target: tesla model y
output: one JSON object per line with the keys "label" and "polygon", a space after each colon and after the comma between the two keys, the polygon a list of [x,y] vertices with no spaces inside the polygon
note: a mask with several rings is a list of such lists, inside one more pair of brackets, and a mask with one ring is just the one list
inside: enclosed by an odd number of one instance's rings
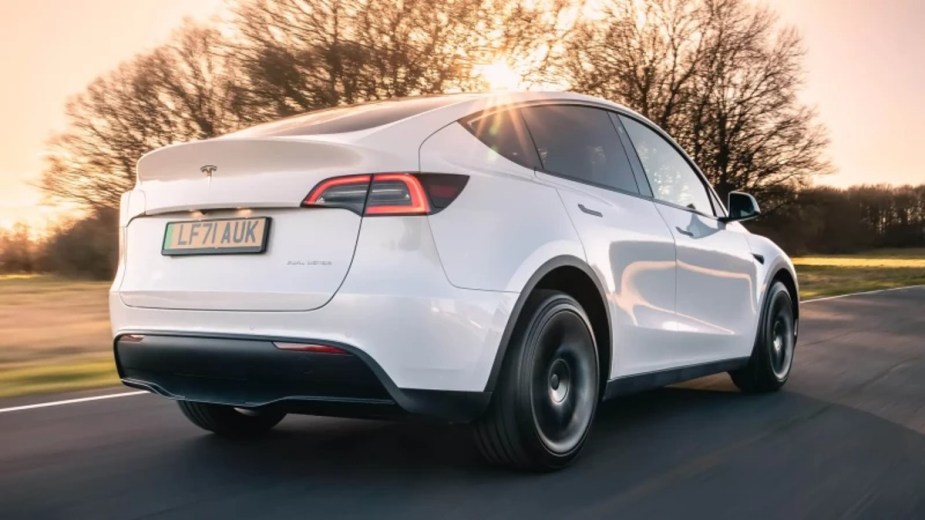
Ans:
{"label": "tesla model y", "polygon": [[123,383],[175,399],[190,422],[220,435],[244,437],[265,433],[289,413],[366,417],[424,416],[472,425],[479,447],[490,462],[509,467],[544,470],[563,467],[576,458],[588,436],[599,402],[617,395],[725,371],[743,392],[773,392],[787,381],[793,359],[799,313],[796,277],[789,258],[768,239],[749,233],[740,222],[760,213],[754,197],[733,191],[722,201],[690,157],[658,126],[625,107],[596,98],[566,93],[455,94],[403,99],[320,110],[203,141],[173,145],[146,154],[137,165],[137,185],[121,199],[120,260],[110,298],[116,362]]}

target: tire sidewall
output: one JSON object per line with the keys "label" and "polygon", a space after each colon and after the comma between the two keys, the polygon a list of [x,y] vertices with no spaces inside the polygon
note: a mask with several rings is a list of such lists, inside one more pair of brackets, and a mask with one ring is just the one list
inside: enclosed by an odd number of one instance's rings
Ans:
{"label": "tire sidewall", "polygon": [[545,467],[554,468],[566,465],[580,453],[590,432],[596,413],[598,398],[593,399],[589,422],[576,446],[563,454],[549,449],[537,428],[533,405],[533,390],[532,379],[538,363],[539,349],[539,340],[546,324],[560,313],[567,312],[572,313],[580,319],[590,340],[594,380],[595,384],[594,390],[598,396],[600,383],[598,348],[589,319],[580,304],[573,298],[563,293],[553,292],[543,295],[535,301],[532,312],[524,325],[513,338],[516,346],[515,356],[516,360],[515,377],[511,378],[516,385],[513,391],[516,404],[514,408],[519,426],[530,438],[526,445],[533,447],[531,455],[538,458]]}
{"label": "tire sidewall", "polygon": [[785,285],[777,280],[771,287],[766,298],[756,352],[759,356],[759,368],[764,372],[762,376],[767,380],[775,383],[777,387],[783,386],[789,379],[792,370],[796,347],[795,337],[791,338],[792,344],[789,365],[785,374],[781,377],[775,373],[772,363],[772,344],[774,320],[773,310],[778,301],[783,300],[782,304],[789,310],[791,333],[795,332],[795,318],[792,311],[793,307],[792,299]]}

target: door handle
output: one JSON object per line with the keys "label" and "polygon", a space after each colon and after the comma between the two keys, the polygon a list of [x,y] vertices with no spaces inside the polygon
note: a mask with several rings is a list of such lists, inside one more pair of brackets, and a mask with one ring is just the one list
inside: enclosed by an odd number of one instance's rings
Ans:
{"label": "door handle", "polygon": [[680,233],[686,236],[693,237],[695,233],[686,230],[678,226],[676,226],[676,230]]}
{"label": "door handle", "polygon": [[603,217],[603,214],[601,212],[585,207],[583,204],[579,203],[578,206],[581,211],[587,214],[598,217]]}

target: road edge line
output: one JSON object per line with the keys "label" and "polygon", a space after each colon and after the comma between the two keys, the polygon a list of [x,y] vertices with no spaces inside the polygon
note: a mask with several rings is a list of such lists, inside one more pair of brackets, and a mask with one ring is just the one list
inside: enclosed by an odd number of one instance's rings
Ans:
{"label": "road edge line", "polygon": [[99,396],[95,396],[40,403],[10,407],[0,409],[0,414],[35,409],[59,406],[101,400],[134,396],[150,393],[146,391],[133,391],[114,394],[108,394]]}
{"label": "road edge line", "polygon": [[813,298],[806,300],[801,300],[800,304],[837,299],[848,297],[881,293],[902,290],[918,288],[925,288],[925,284],[917,284],[908,286],[896,287],[857,292],[837,295]]}

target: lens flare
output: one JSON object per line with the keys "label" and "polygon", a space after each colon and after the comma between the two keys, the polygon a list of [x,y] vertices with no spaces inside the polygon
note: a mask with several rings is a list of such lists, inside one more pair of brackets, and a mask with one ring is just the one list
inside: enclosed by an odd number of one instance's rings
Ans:
{"label": "lens flare", "polygon": [[487,83],[489,88],[494,91],[499,90],[516,90],[523,89],[523,78],[511,65],[503,61],[497,61],[491,64],[475,67],[475,74],[480,77]]}

